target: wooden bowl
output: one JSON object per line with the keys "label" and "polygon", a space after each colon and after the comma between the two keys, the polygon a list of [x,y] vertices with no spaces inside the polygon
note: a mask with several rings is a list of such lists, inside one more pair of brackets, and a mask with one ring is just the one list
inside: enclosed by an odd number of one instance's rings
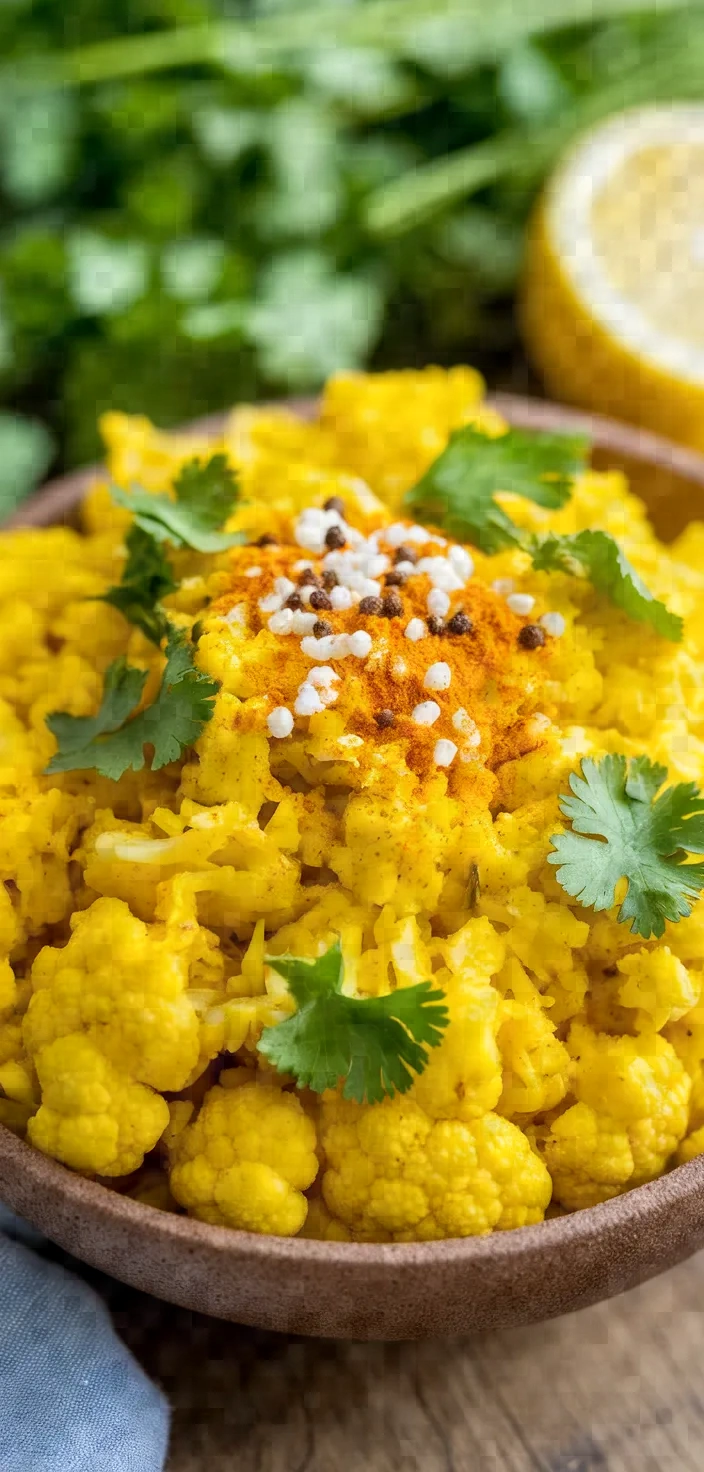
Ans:
{"label": "wooden bowl", "polygon": [[[636,1285],[683,1259],[704,1244],[704,1156],[600,1206],[534,1226],[489,1236],[424,1244],[345,1244],[267,1237],[209,1226],[145,1206],[70,1171],[0,1128],[0,1198],[53,1240],[78,1258],[138,1288],[197,1311],[270,1330],[353,1339],[406,1339],[460,1334],[527,1323],[583,1307]],[[498,395],[492,400],[514,426],[559,430],[582,428],[590,435],[597,463],[624,466],[648,504],[661,536],[673,536],[691,517],[704,514],[704,458],[639,430],[535,401]],[[14,524],[47,525],[70,517],[93,471],[56,480],[23,507]],[[222,421],[205,421],[214,432]]]}

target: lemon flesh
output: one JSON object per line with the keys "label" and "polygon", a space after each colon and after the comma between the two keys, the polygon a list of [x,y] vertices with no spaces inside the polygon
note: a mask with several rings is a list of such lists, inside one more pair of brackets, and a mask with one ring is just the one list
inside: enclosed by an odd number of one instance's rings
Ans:
{"label": "lemon flesh", "polygon": [[576,404],[643,424],[698,447],[704,448],[704,105],[643,108],[621,114],[582,138],[554,175],[539,206],[530,232],[521,308],[527,348],[552,394]]}

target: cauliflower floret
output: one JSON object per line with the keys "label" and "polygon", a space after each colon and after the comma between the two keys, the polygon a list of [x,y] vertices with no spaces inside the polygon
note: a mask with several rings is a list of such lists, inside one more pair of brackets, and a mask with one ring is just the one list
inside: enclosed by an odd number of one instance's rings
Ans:
{"label": "cauliflower floret", "polygon": [[628,1134],[622,1124],[580,1102],[554,1120],[543,1146],[545,1159],[552,1178],[555,1200],[569,1209],[576,1210],[605,1201],[619,1194],[630,1184],[634,1171],[634,1161]]}
{"label": "cauliflower floret", "polygon": [[482,897],[479,908],[497,925],[506,927],[505,939],[508,948],[534,978],[539,990],[552,1005],[552,1020],[557,1024],[576,1015],[582,1008],[588,984],[586,970],[572,952],[581,951],[588,939],[589,927],[586,922],[578,919],[566,904],[548,901],[543,894],[520,885],[501,898]]}
{"label": "cauliflower floret", "polygon": [[133,917],[124,901],[103,898],[72,917],[73,933],[65,948],[45,947],[39,954],[32,969],[33,994],[24,1024],[25,1047],[32,1056],[54,1040],[72,1034],[84,1034],[91,1039],[109,1061],[125,1075],[160,1090],[178,1091],[185,1086],[200,1055],[200,1022],[187,993],[190,953],[198,933],[194,926],[181,938],[178,930],[159,925],[150,927]]}
{"label": "cauliflower floret", "polygon": [[4,959],[0,961],[0,1014],[6,1013],[13,1010],[17,1001],[17,986],[12,968],[8,960]]}
{"label": "cauliflower floret", "polygon": [[321,1197],[316,1197],[309,1202],[308,1211],[305,1223],[299,1235],[303,1238],[308,1239],[326,1241],[351,1241],[351,1235],[348,1229],[331,1215]]}
{"label": "cauliflower floret", "polygon": [[691,1081],[672,1046],[655,1031],[634,1037],[597,1034],[583,1024],[573,1024],[567,1044],[575,1065],[573,1089],[578,1103],[553,1122],[544,1145],[544,1155],[554,1183],[556,1200],[571,1210],[605,1200],[627,1188],[636,1186],[661,1174],[687,1130]]}
{"label": "cauliflower floret", "polygon": [[449,824],[438,822],[439,815],[430,804],[387,798],[371,789],[350,797],[344,816],[344,845],[332,847],[330,864],[345,888],[350,890],[362,903],[392,904],[399,913],[435,912],[443,881],[442,864],[448,845]]}
{"label": "cauliflower floret", "polygon": [[171,1157],[170,1188],[176,1200],[198,1218],[212,1224],[277,1235],[294,1236],[301,1230],[307,1215],[307,1201],[302,1192],[312,1184],[318,1172],[315,1128],[296,1097],[271,1084],[255,1082],[231,1089],[216,1086],[208,1092],[197,1118],[177,1135]]}
{"label": "cauliflower floret", "polygon": [[75,1034],[56,1040],[40,1050],[35,1059],[43,1103],[28,1124],[28,1137],[33,1145],[78,1171],[107,1176],[126,1175],[141,1166],[145,1153],[153,1148],[169,1121],[168,1105],[162,1097],[143,1085],[124,1078],[86,1037]]}
{"label": "cauliflower floret", "polygon": [[447,970],[439,972],[434,979],[444,988],[450,1020],[439,1045],[431,1050],[426,1068],[413,1084],[412,1097],[431,1119],[472,1120],[496,1105],[502,1090],[501,1061],[496,1039],[500,1018],[500,996],[491,984],[491,977],[500,969],[504,956],[503,942],[485,918],[469,922],[439,947],[447,963]]}
{"label": "cauliflower floret", "polygon": [[675,1158],[675,1164],[685,1164],[704,1152],[704,1125],[690,1134],[683,1140],[678,1148]]}
{"label": "cauliflower floret", "polygon": [[[68,871],[72,848],[80,826],[87,821],[89,810],[86,800],[74,798],[57,788],[45,792],[30,787],[16,796],[4,792],[0,798],[0,879],[13,885],[17,893],[13,925],[18,939],[39,934],[45,926],[60,924],[70,912],[73,904]],[[2,931],[6,928],[3,916]]]}
{"label": "cauliflower floret", "polygon": [[571,1061],[567,1050],[555,1035],[555,1027],[540,1005],[535,1003],[505,1000],[502,1009],[503,1018],[498,1037],[503,1069],[503,1090],[496,1110],[505,1117],[532,1116],[555,1108],[567,1094],[571,1070]]}
{"label": "cauliflower floret", "polygon": [[622,1006],[636,1009],[635,1026],[639,1032],[662,1029],[668,1022],[676,1022],[698,1004],[701,988],[701,977],[689,972],[667,946],[659,946],[653,950],[642,949],[621,959],[617,964],[618,970],[626,979],[618,989],[618,999]]}
{"label": "cauliflower floret", "polygon": [[455,1119],[432,1120],[412,1098],[397,1098],[369,1107],[332,1098],[323,1105],[321,1136],[328,1166],[322,1184],[324,1200],[330,1214],[345,1226],[355,1239],[410,1241],[477,1235],[542,1220],[552,1190],[548,1173],[522,1133],[515,1126],[491,1112],[468,1123]]}

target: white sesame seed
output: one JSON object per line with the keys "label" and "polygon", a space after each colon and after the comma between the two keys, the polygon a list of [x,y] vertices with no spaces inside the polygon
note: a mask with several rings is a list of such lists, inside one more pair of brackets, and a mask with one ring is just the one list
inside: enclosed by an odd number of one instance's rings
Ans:
{"label": "white sesame seed", "polygon": [[395,565],[397,571],[406,577],[413,575],[416,571],[416,564],[406,559],[402,559]]}
{"label": "white sesame seed", "polygon": [[459,576],[447,558],[443,556],[422,557],[416,565],[416,572],[427,574],[435,588],[440,588],[446,592],[458,591],[464,587],[464,579]]}
{"label": "white sesame seed", "polygon": [[491,589],[498,595],[502,597],[506,597],[513,592],[515,585],[514,579],[509,578],[498,578],[491,583]]}
{"label": "white sesame seed", "polygon": [[358,658],[365,658],[370,653],[372,645],[372,639],[370,634],[364,630],[357,630],[349,636],[349,652]]}
{"label": "white sesame seed", "polygon": [[276,592],[258,600],[258,608],[262,613],[267,614],[276,612],[281,608],[283,600]]}
{"label": "white sesame seed", "polygon": [[426,637],[428,631],[425,622],[418,618],[414,617],[409,622],[405,630],[405,637],[412,642],[416,642]]}
{"label": "white sesame seed", "polygon": [[406,541],[408,528],[405,523],[395,523],[385,529],[384,534],[384,539],[389,546],[396,548],[402,545]]}
{"label": "white sesame seed", "polygon": [[511,593],[506,599],[509,609],[515,614],[521,616],[526,616],[531,613],[535,602],[534,597],[528,594],[516,593]]}
{"label": "white sesame seed", "polygon": [[301,640],[300,648],[305,656],[317,662],[324,663],[333,658],[341,659],[346,657],[350,652],[349,645],[349,637],[345,634],[330,634],[317,639],[308,635]]}
{"label": "white sesame seed", "polygon": [[566,622],[562,614],[556,611],[551,611],[543,614],[539,620],[540,624],[551,637],[560,637],[564,634],[566,626]]}
{"label": "white sesame seed", "polygon": [[280,635],[285,635],[293,632],[293,612],[289,609],[283,609],[275,613],[269,618],[267,626],[272,633]]}
{"label": "white sesame seed", "polygon": [[414,524],[407,528],[404,540],[408,542],[421,544],[432,543],[439,545],[445,545],[445,539],[434,536],[425,527]]}
{"label": "white sesame seed", "polygon": [[320,701],[326,707],[336,702],[340,694],[339,690],[331,686],[326,686],[319,690]]}
{"label": "white sesame seed", "polygon": [[427,597],[427,608],[430,615],[441,618],[445,617],[449,611],[450,605],[450,599],[447,593],[443,590],[439,588],[433,588]]}
{"label": "white sesame seed", "polygon": [[245,603],[238,603],[233,606],[225,616],[224,620],[227,625],[232,628],[245,628],[247,623],[247,608]]}
{"label": "white sesame seed", "polygon": [[339,611],[344,611],[348,609],[352,606],[354,600],[349,588],[339,585],[332,588],[329,594],[333,609]]}
{"label": "white sesame seed", "polygon": [[342,520],[340,526],[346,537],[348,545],[352,548],[362,548],[366,546],[366,540],[362,533],[357,529],[350,526]]}
{"label": "white sesame seed", "polygon": [[366,596],[379,596],[381,589],[380,582],[369,578],[357,568],[348,568],[337,573],[341,582],[359,598]]}
{"label": "white sesame seed", "polygon": [[458,575],[466,582],[472,575],[474,571],[474,563],[472,558],[468,551],[463,547],[459,545],[453,545],[449,548],[448,557]]}
{"label": "white sesame seed", "polygon": [[325,518],[325,514],[317,508],[306,508],[299,516],[293,528],[293,536],[296,544],[312,552],[322,553],[325,547],[325,534],[328,528]]}
{"label": "white sesame seed", "polygon": [[416,706],[412,712],[411,718],[415,724],[422,726],[429,726],[435,723],[441,713],[439,705],[433,701],[424,701]]}
{"label": "white sesame seed", "polygon": [[292,593],[296,591],[296,585],[288,578],[284,576],[280,576],[275,579],[274,586],[274,591],[285,601]]}
{"label": "white sesame seed", "polygon": [[440,661],[431,665],[426,672],[424,679],[424,688],[431,690],[445,690],[449,688],[451,682],[452,674],[450,667],[445,661]]}
{"label": "white sesame seed", "polygon": [[312,565],[308,559],[303,559],[294,563],[291,570],[299,573],[305,571],[312,571]]}
{"label": "white sesame seed", "polygon": [[381,584],[377,581],[373,579],[365,579],[363,585],[358,589],[360,598],[369,596],[373,597],[377,597],[381,595],[382,589]]}
{"label": "white sesame seed", "polygon": [[311,633],[318,619],[318,614],[312,611],[308,612],[301,610],[295,610],[292,617],[291,632],[298,635],[305,635]]}
{"label": "white sesame seed", "polygon": [[290,710],[284,706],[279,706],[274,709],[267,718],[267,725],[271,736],[277,739],[283,739],[289,736],[293,728],[294,721]]}
{"label": "white sesame seed", "polygon": [[303,683],[299,689],[294,706],[295,715],[307,717],[320,712],[324,708],[317,690],[311,684]]}
{"label": "white sesame seed", "polygon": [[350,642],[351,636],[343,633],[332,636],[332,649],[329,657],[334,658],[345,658],[351,653]]}
{"label": "white sesame seed", "polygon": [[333,670],[331,666],[321,666],[310,671],[307,677],[307,682],[317,688],[322,688],[329,685],[334,681],[339,679],[339,674]]}
{"label": "white sesame seed", "polygon": [[259,566],[254,566],[245,570],[244,576],[252,579],[262,575],[262,568]]}
{"label": "white sesame seed", "polygon": [[449,767],[453,761],[458,749],[455,743],[447,739],[441,739],[436,742],[433,753],[435,764],[442,767]]}
{"label": "white sesame seed", "polygon": [[368,578],[378,578],[389,569],[390,559],[384,554],[377,554],[368,555],[364,560],[364,565],[362,569]]}

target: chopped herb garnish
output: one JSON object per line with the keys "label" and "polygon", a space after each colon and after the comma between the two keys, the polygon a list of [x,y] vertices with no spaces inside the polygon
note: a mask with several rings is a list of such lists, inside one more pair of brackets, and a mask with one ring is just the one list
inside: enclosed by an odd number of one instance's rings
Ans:
{"label": "chopped herb garnish", "polygon": [[550,535],[539,541],[533,553],[533,564],[536,569],[551,571],[557,570],[588,578],[596,590],[606,595],[610,601],[633,619],[650,623],[658,634],[674,642],[681,641],[683,630],[682,618],[668,610],[665,604],[653,596],[614,539],[603,530],[584,530],[572,535],[558,536]]}
{"label": "chopped herb garnish", "polygon": [[113,662],[106,671],[102,703],[95,717],[75,717],[64,712],[55,712],[47,716],[47,725],[57,739],[58,749],[46,769],[49,774],[72,770],[96,769],[102,775],[117,780],[129,769],[140,771],[145,765],[144,746],[153,746],[151,769],[156,770],[177,759],[194,743],[213,714],[217,683],[194,666],[192,650],[181,632],[170,629],[166,650],[166,662],[159,691],[154,703],[135,715],[148,673],[128,665],[123,656]]}
{"label": "chopped herb garnish", "polygon": [[663,935],[666,919],[675,922],[691,913],[691,908],[704,887],[704,864],[687,863],[687,854],[704,854],[704,800],[694,783],[680,783],[660,791],[668,770],[644,756],[628,759],[622,755],[608,754],[598,761],[586,758],[581,762],[581,775],[573,773],[569,780],[573,795],[560,798],[561,811],[571,822],[573,830],[552,836],[553,851],[547,857],[557,868],[557,879],[564,890],[584,905],[601,912],[616,904],[616,887],[625,879],[628,887],[619,910],[618,921],[630,923],[630,930],[646,938]]}
{"label": "chopped herb garnish", "polygon": [[447,446],[405,498],[406,506],[422,521],[441,527],[455,538],[470,541],[489,556],[507,547],[518,547],[529,553],[537,570],[564,571],[590,580],[595,588],[634,620],[649,622],[659,635],[678,643],[682,637],[682,620],[651,594],[614,539],[604,531],[586,530],[573,535],[540,537],[518,527],[494,498],[498,492],[512,492],[548,509],[558,509],[570,500],[572,479],[584,469],[588,445],[583,437],[511,431],[492,439],[469,425],[452,434]]}
{"label": "chopped herb garnish", "polygon": [[559,508],[569,500],[572,478],[584,469],[588,445],[582,437],[511,430],[492,439],[470,425],[453,432],[447,446],[405,498],[406,506],[423,521],[440,526],[453,537],[470,541],[489,555],[506,547],[523,544],[524,534],[495,500],[496,493],[511,492],[549,509]]}
{"label": "chopped herb garnish", "polygon": [[356,998],[342,994],[343,960],[339,941],[315,962],[287,955],[267,958],[268,964],[285,978],[298,1010],[287,1021],[264,1029],[257,1047],[280,1072],[294,1075],[298,1084],[320,1093],[343,1082],[342,1097],[372,1104],[398,1093],[405,1093],[428,1063],[428,1049],[438,1045],[449,1020],[444,993],[428,981],[398,989],[384,997]]}
{"label": "chopped herb garnish", "polygon": [[120,584],[112,586],[102,599],[117,608],[129,622],[140,628],[147,638],[159,646],[169,630],[169,622],[166,613],[160,606],[160,600],[178,587],[170,565],[159,542],[138,523],[131,527],[127,537],[127,556]]}
{"label": "chopped herb garnish", "polygon": [[244,538],[242,533],[224,534],[219,530],[228,519],[238,499],[237,479],[224,454],[219,453],[204,462],[195,459],[184,465],[174,481],[175,499],[164,493],[149,493],[137,487],[128,493],[115,485],[110,488],[114,502],[134,514],[136,524],[159,541],[169,540],[176,547],[186,547],[205,553],[215,553],[242,542]]}

